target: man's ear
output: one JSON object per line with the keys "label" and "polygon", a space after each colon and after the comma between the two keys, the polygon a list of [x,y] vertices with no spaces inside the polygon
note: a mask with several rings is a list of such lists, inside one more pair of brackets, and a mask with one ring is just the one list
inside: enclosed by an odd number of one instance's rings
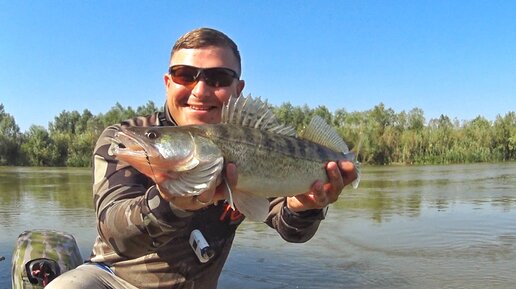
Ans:
{"label": "man's ear", "polygon": [[171,74],[166,73],[168,74],[164,74],[164,78],[163,76],[165,86],[167,89],[171,80],[172,82],[170,75]]}
{"label": "man's ear", "polygon": [[245,81],[243,80],[239,80],[239,83],[237,85],[237,97],[240,96],[245,86]]}

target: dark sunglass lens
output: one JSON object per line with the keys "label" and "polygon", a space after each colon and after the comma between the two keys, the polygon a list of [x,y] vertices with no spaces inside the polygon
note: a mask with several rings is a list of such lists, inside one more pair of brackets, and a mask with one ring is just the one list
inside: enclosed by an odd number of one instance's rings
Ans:
{"label": "dark sunglass lens", "polygon": [[193,67],[182,66],[178,67],[172,67],[170,73],[172,76],[172,80],[178,84],[187,85],[195,82],[198,74],[198,69],[197,69]]}
{"label": "dark sunglass lens", "polygon": [[211,68],[213,69],[208,69],[204,70],[204,74],[206,83],[211,86],[216,87],[226,87],[231,85],[235,77],[234,73],[231,70],[223,68]]}

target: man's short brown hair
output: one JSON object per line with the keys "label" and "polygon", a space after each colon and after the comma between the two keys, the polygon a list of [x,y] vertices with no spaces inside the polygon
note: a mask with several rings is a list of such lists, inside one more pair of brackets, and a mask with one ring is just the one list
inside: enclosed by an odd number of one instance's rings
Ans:
{"label": "man's short brown hair", "polygon": [[235,42],[225,34],[217,30],[211,28],[207,28],[203,27],[188,32],[179,38],[174,45],[171,52],[170,57],[171,59],[175,51],[182,49],[189,49],[204,48],[209,46],[224,47],[230,48],[235,56],[237,60],[238,66],[239,71],[241,71],[241,59],[239,51],[237,46]]}

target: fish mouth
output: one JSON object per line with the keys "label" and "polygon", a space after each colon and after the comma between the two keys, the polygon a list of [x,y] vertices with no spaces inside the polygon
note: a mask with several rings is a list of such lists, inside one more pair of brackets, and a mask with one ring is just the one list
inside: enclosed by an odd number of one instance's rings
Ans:
{"label": "fish mouth", "polygon": [[110,153],[119,157],[143,157],[148,158],[159,155],[159,151],[151,145],[143,140],[139,135],[134,132],[122,128],[122,130],[115,132],[114,136],[111,140],[112,144],[110,148]]}

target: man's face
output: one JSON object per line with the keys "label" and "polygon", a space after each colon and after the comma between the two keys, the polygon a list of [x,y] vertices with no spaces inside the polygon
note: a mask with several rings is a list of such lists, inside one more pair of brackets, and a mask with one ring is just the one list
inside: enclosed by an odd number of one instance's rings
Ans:
{"label": "man's face", "polygon": [[[164,76],[167,98],[167,106],[172,116],[178,125],[203,124],[209,123],[212,124],[219,123],[223,104],[228,100],[230,96],[239,96],[244,86],[244,81],[235,78],[229,87],[213,87],[207,84],[201,76],[198,82],[191,85],[184,85],[173,82],[170,73]],[[202,68],[222,67],[231,69],[239,73],[237,60],[230,48],[225,48],[210,46],[205,48],[193,49],[181,49],[173,53],[170,65],[187,65]]]}

